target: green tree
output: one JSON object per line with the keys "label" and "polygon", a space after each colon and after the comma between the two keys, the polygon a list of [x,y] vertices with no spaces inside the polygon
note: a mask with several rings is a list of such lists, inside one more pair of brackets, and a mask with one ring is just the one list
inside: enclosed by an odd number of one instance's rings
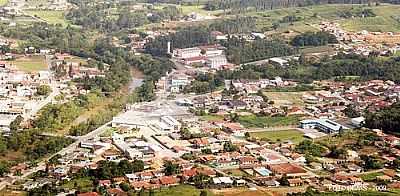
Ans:
{"label": "green tree", "polygon": [[52,91],[50,86],[48,85],[41,85],[37,87],[36,95],[41,96],[48,96]]}
{"label": "green tree", "polygon": [[20,124],[23,122],[24,118],[20,115],[18,115],[10,124],[10,129],[13,131],[15,131],[19,129],[20,128]]}
{"label": "green tree", "polygon": [[174,175],[180,172],[180,169],[178,164],[175,164],[170,161],[167,161],[164,165],[165,168],[164,171],[167,176]]}
{"label": "green tree", "polygon": [[227,141],[226,143],[225,141],[223,148],[225,152],[233,152],[238,150],[238,147],[231,142],[232,141]]}

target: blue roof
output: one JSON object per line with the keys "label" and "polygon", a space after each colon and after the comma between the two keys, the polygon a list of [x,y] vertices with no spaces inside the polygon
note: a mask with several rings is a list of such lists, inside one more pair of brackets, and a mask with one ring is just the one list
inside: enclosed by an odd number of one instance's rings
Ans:
{"label": "blue roof", "polygon": [[264,167],[257,167],[259,168],[254,168],[254,170],[258,173],[263,176],[269,176],[272,172]]}

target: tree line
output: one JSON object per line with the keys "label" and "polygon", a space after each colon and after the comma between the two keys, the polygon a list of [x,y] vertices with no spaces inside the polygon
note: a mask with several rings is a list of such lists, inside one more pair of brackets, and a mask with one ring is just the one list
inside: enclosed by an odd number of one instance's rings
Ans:
{"label": "tree line", "polygon": [[320,46],[330,44],[338,43],[338,41],[335,36],[327,32],[321,31],[319,32],[306,32],[295,36],[291,41],[291,45],[299,47],[310,46]]}
{"label": "tree line", "polygon": [[215,10],[224,10],[224,12],[242,13],[254,10],[258,11],[278,9],[280,8],[301,7],[314,5],[335,4],[370,4],[374,2],[378,2],[380,1],[368,0],[315,0],[311,1],[305,0],[290,0],[286,1],[274,0],[219,0],[217,1],[209,1],[205,4],[204,9],[212,11]]}

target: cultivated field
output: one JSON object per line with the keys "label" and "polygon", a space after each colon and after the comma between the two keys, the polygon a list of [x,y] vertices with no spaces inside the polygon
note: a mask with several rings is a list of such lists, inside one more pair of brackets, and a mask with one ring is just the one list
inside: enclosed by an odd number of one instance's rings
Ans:
{"label": "cultivated field", "polygon": [[65,27],[66,26],[68,25],[68,21],[65,19],[63,11],[58,11],[40,10],[32,10],[30,11],[26,11],[26,14],[30,15],[45,21],[50,24],[59,24]]}

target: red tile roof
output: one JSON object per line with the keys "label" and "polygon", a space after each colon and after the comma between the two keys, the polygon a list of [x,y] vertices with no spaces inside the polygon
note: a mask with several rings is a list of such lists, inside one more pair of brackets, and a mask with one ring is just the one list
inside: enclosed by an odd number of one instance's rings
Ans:
{"label": "red tile roof", "polygon": [[306,173],[306,170],[299,166],[294,164],[288,163],[284,163],[280,164],[273,164],[269,165],[269,168],[274,172],[280,174],[291,174]]}
{"label": "red tile roof", "polygon": [[160,178],[160,181],[162,185],[170,185],[177,184],[179,182],[178,178],[171,176],[164,176]]}
{"label": "red tile roof", "polygon": [[182,176],[185,177],[191,177],[196,175],[197,173],[197,169],[196,168],[192,168],[192,169],[183,170]]}
{"label": "red tile roof", "polygon": [[99,194],[95,192],[86,192],[88,193],[82,193],[76,195],[78,196],[99,196]]}

